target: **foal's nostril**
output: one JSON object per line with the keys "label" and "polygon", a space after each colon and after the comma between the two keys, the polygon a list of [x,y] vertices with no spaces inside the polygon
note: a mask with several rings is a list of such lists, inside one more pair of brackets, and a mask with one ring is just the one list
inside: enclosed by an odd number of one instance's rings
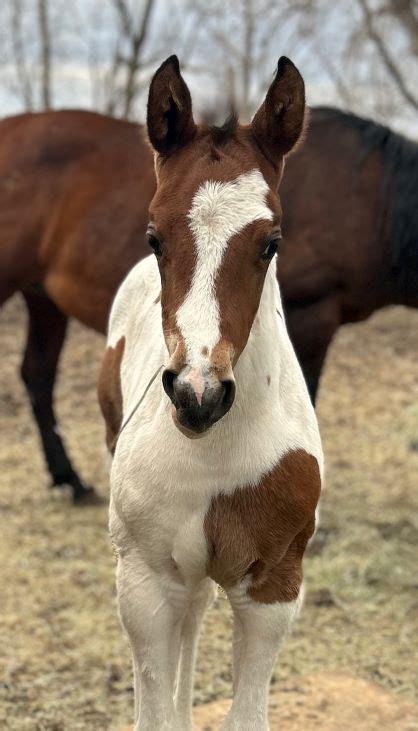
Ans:
{"label": "foal's nostril", "polygon": [[162,378],[163,387],[166,393],[175,406],[177,406],[176,401],[174,385],[175,380],[177,377],[177,373],[169,369],[165,369],[163,373]]}
{"label": "foal's nostril", "polygon": [[216,388],[209,388],[204,392],[202,402],[203,410],[206,410],[206,414],[209,421],[213,424],[224,416],[230,409],[234,400],[235,394],[235,381],[227,379],[229,380],[219,381]]}
{"label": "foal's nostril", "polygon": [[222,401],[222,405],[224,410],[224,415],[230,409],[233,403],[235,396],[235,382],[229,379],[229,380],[222,381],[222,385],[224,389],[224,393]]}
{"label": "foal's nostril", "polygon": [[196,385],[186,372],[186,378],[167,368],[163,373],[162,378],[163,388],[175,407],[177,422],[189,430],[199,433],[205,431],[228,412],[234,400],[235,392],[235,384],[233,380],[220,381],[215,377],[208,374],[203,390],[200,395],[195,389]]}

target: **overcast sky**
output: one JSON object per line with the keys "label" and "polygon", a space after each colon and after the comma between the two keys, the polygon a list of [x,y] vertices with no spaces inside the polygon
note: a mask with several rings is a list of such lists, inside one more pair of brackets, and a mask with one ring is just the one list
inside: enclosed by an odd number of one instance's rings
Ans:
{"label": "overcast sky", "polygon": [[[53,76],[53,102],[55,108],[70,107],[93,108],[98,104],[92,89],[92,77],[107,65],[115,44],[115,16],[108,0],[50,0],[50,22],[53,34],[54,69]],[[269,53],[264,63],[265,68],[259,69],[260,87],[255,90],[261,104],[263,91],[280,55],[288,55],[297,64],[306,81],[308,103],[343,106],[329,75],[324,69],[324,56],[337,65],[339,47],[345,42],[349,26],[358,11],[354,3],[324,0],[327,9],[322,27],[306,31],[302,40],[295,41],[296,22],[276,23],[269,37]],[[153,15],[145,56],[151,62],[149,72],[171,53],[178,53],[181,61],[203,69],[217,63],[203,28],[193,28],[193,14],[185,11],[188,0],[158,0]],[[0,104],[2,116],[22,112],[22,103],[14,87],[15,71],[11,64],[10,7],[11,0],[0,0]],[[359,81],[353,91],[355,110],[363,115],[370,115],[375,94],[379,91],[370,82],[370,63],[366,56],[354,59]],[[209,99],[219,96],[215,67],[213,75],[185,72],[197,110],[207,107]],[[36,0],[23,0],[25,11],[25,51],[35,77],[38,73],[39,47],[36,38]],[[418,138],[418,119],[401,103],[388,121],[397,129]],[[135,117],[143,122],[146,96],[146,86],[135,107]],[[173,38],[162,44],[161,39],[166,37],[171,25],[179,22],[180,17],[181,38]],[[191,57],[182,58],[185,36],[196,38]],[[402,53],[402,39],[394,34],[392,44],[394,52]],[[140,12],[142,0],[130,0],[133,12]],[[225,29],[234,40],[233,10],[231,26]],[[318,58],[318,37],[322,59]],[[339,68],[339,73],[344,74],[344,68]]]}

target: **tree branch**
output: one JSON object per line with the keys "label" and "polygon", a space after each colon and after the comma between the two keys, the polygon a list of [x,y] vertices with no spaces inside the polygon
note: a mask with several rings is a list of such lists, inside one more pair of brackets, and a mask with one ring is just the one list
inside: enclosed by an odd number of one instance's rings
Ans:
{"label": "tree branch", "polygon": [[22,38],[22,7],[21,0],[16,0],[12,5],[11,30],[13,55],[19,87],[22,96],[25,109],[29,111],[33,109],[33,92],[31,82],[27,72],[24,49],[24,44]]}
{"label": "tree branch", "polygon": [[407,87],[403,78],[396,64],[390,55],[383,39],[376,29],[373,20],[372,13],[367,3],[367,0],[357,0],[363,11],[366,27],[369,37],[374,43],[384,64],[386,69],[396,84],[400,92],[406,101],[416,110],[418,110],[418,99],[414,97]]}
{"label": "tree branch", "polygon": [[125,61],[127,69],[126,74],[126,79],[124,87],[124,100],[122,113],[124,117],[129,117],[135,96],[136,86],[136,78],[140,65],[140,55],[147,36],[151,15],[155,0],[145,0],[145,5],[141,20],[137,31],[133,32],[132,27],[133,21],[129,13],[125,0],[115,0],[116,6],[119,12],[123,31],[130,43],[130,55]]}

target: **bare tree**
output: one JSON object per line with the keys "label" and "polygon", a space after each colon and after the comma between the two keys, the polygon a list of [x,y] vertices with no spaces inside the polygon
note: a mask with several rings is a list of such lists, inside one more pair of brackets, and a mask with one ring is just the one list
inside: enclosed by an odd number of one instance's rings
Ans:
{"label": "bare tree", "polygon": [[390,2],[383,8],[381,13],[377,12],[373,13],[366,0],[357,0],[363,12],[365,24],[369,38],[372,40],[384,65],[386,70],[396,85],[403,98],[416,110],[418,110],[418,99],[409,88],[402,73],[400,65],[390,51],[389,46],[383,34],[379,32],[377,22],[378,16],[389,13],[400,21],[410,37],[410,46],[418,61],[418,21],[413,12],[416,7],[416,3],[400,0]]}
{"label": "bare tree", "polygon": [[361,113],[374,114],[388,120],[397,115],[415,115],[418,107],[418,0],[358,0],[352,3],[337,3],[333,0],[210,0],[78,0],[71,6],[64,0],[4,0],[0,4],[0,50],[3,60],[0,70],[2,82],[17,98],[25,109],[50,108],[62,98],[81,103],[68,93],[68,78],[73,72],[79,80],[89,74],[94,108],[123,117],[143,118],[143,103],[150,76],[161,61],[171,53],[177,53],[192,86],[197,110],[213,121],[220,121],[233,106],[244,121],[250,118],[272,77],[275,61],[283,53],[292,57],[304,73],[310,98],[333,104],[337,101]]}
{"label": "bare tree", "polygon": [[3,28],[8,27],[8,54],[5,58],[5,65],[9,70],[9,77],[3,75],[3,80],[16,95],[25,110],[32,110],[36,108],[49,109],[52,105],[51,77],[52,73],[52,50],[48,0],[38,0],[30,2],[26,0],[10,0],[1,7]]}
{"label": "bare tree", "polygon": [[294,4],[294,15],[297,27],[296,39],[298,48],[303,49],[310,66],[315,58],[320,61],[322,75],[326,74],[332,85],[327,96],[323,94],[323,100],[332,103],[339,102],[361,114],[377,116],[388,122],[397,123],[404,129],[415,125],[418,97],[415,91],[418,80],[418,0],[358,0],[354,3],[337,3],[333,0],[298,0]]}
{"label": "bare tree", "polygon": [[34,105],[33,90],[25,54],[25,44],[22,24],[23,14],[22,0],[15,0],[10,7],[10,30],[12,54],[11,61],[15,68],[17,84],[17,92],[23,104],[24,109],[31,111]]}
{"label": "bare tree", "polygon": [[[274,69],[274,62],[279,55],[278,49],[284,46],[281,40],[286,32],[287,24],[292,18],[294,3],[290,0],[218,0],[208,3],[203,0],[194,0],[190,3],[189,11],[195,14],[195,27],[204,27],[203,35],[205,47],[210,49],[208,55],[210,63],[206,64],[206,72],[216,80],[216,89],[220,90],[220,97],[229,97],[229,106],[235,108],[243,120],[249,120],[260,98],[261,89],[269,83]],[[189,66],[190,71],[200,72],[192,62]],[[212,117],[212,112],[208,110],[207,114]]]}
{"label": "bare tree", "polygon": [[[133,114],[133,106],[139,92],[148,79],[141,76],[145,63],[144,55],[149,37],[152,12],[157,0],[96,0],[85,0],[81,3],[75,3],[70,12],[64,0],[54,0],[54,4],[46,0],[4,0],[0,5],[0,37],[3,65],[0,70],[3,83],[16,95],[24,109],[49,109],[54,105],[53,80],[59,90],[60,79],[66,78],[65,64],[68,59],[81,69],[90,67],[91,82],[95,95],[95,104],[101,110],[127,117]],[[97,23],[102,34],[97,33]]]}
{"label": "bare tree", "polygon": [[104,84],[106,100],[105,107],[106,111],[111,114],[118,112],[124,117],[130,117],[138,89],[138,76],[142,63],[144,50],[148,35],[152,12],[155,4],[155,0],[144,0],[143,7],[136,22],[127,0],[112,0],[118,23],[118,33],[112,58],[107,72],[104,79]]}
{"label": "bare tree", "polygon": [[197,48],[202,29],[197,20],[197,13],[189,5],[189,0],[170,0],[169,6],[164,4],[162,0],[144,0],[140,3],[132,0],[107,0],[107,5],[113,12],[112,17],[115,28],[110,49],[105,64],[101,64],[95,38],[91,39],[89,58],[93,92],[95,105],[107,113],[125,117],[143,117],[140,111],[150,77],[160,63],[171,53],[177,53],[181,59],[183,69],[194,76],[200,73],[207,65],[195,60],[194,52]]}
{"label": "bare tree", "polygon": [[41,54],[41,102],[44,109],[49,109],[51,106],[51,39],[48,14],[48,0],[38,0],[38,14],[39,34]]}

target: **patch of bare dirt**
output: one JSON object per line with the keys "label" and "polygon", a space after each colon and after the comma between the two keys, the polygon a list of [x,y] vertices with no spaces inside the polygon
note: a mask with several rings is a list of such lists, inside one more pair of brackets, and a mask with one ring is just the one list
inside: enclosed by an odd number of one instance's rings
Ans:
{"label": "patch of bare dirt", "polygon": [[[319,673],[306,677],[296,679],[294,683],[286,684],[270,696],[270,731],[341,731],[347,729],[358,731],[416,731],[418,727],[418,705],[404,700],[372,683],[353,677],[336,674]],[[196,707],[194,716],[196,731],[217,731],[231,704],[224,700]]]}

